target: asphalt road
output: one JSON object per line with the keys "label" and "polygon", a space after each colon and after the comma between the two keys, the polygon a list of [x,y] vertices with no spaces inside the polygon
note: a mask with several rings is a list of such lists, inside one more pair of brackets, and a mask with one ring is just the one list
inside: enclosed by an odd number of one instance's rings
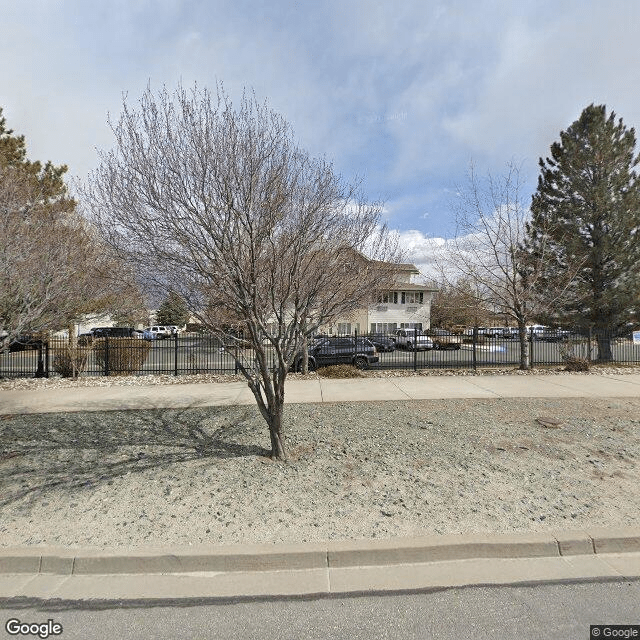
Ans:
{"label": "asphalt road", "polygon": [[519,587],[477,587],[424,593],[307,600],[299,599],[225,603],[221,604],[165,603],[154,606],[145,604],[124,608],[112,605],[91,608],[76,604],[53,607],[0,607],[1,637],[26,637],[9,635],[5,629],[6,621],[13,618],[30,623],[45,623],[49,618],[63,626],[62,635],[56,636],[65,640],[132,639],[244,639],[248,640],[331,639],[360,640],[395,639],[408,640],[478,638],[489,640],[588,640],[590,624],[640,625],[640,582],[610,582],[604,583],[556,584]]}

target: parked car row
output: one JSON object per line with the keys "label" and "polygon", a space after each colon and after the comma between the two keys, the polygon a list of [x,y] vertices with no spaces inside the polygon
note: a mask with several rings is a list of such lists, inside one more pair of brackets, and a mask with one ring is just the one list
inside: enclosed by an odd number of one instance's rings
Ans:
{"label": "parked car row", "polygon": [[78,336],[78,344],[82,346],[88,346],[92,344],[94,340],[102,338],[142,338],[142,332],[130,327],[94,327],[89,332],[83,333]]}
{"label": "parked car row", "polygon": [[[392,352],[396,349],[419,350],[443,349],[460,349],[462,342],[462,337],[444,329],[433,329],[425,331],[416,329],[398,329],[389,334],[379,333],[368,334],[361,337],[374,346],[377,352]],[[337,340],[339,338],[325,335],[317,335],[312,340],[310,350],[323,341],[330,340]],[[347,335],[346,338],[353,339]]]}
{"label": "parked car row", "polygon": [[[568,339],[573,336],[572,332],[563,329],[553,328],[543,325],[529,325],[527,328],[527,334],[532,340],[552,342],[558,342]],[[477,327],[477,335],[484,338],[505,339],[519,339],[519,329],[516,327]],[[463,335],[471,337],[474,333],[474,328],[468,328],[464,330]]]}
{"label": "parked car row", "polygon": [[88,332],[80,334],[77,341],[81,345],[90,345],[95,339],[102,338],[119,338],[128,337],[144,339],[149,341],[168,338],[179,333],[179,328],[174,325],[154,325],[141,330],[130,327],[94,327]]}
{"label": "parked car row", "polygon": [[[518,328],[516,327],[477,327],[477,335],[486,338],[511,339],[517,339],[519,335]],[[474,333],[474,328],[468,328],[464,330],[463,335],[468,336],[472,336]]]}

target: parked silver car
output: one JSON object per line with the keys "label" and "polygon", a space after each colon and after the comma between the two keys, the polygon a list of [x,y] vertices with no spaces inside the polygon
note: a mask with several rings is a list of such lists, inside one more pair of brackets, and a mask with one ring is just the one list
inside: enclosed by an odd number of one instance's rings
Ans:
{"label": "parked silver car", "polygon": [[394,334],[396,344],[399,348],[403,348],[411,350],[430,350],[434,348],[434,344],[431,338],[425,334],[422,330],[408,329],[397,329]]}

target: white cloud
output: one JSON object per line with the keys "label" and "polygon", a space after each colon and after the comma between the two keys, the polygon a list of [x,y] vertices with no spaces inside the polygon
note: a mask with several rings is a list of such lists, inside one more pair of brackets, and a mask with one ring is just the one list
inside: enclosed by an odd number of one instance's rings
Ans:
{"label": "white cloud", "polygon": [[400,247],[406,252],[406,257],[408,262],[415,264],[425,279],[429,280],[436,279],[438,275],[434,261],[434,257],[436,253],[446,249],[447,241],[442,238],[433,238],[422,232],[417,230],[406,231],[398,232],[398,239]]}
{"label": "white cloud", "polygon": [[474,154],[481,154],[493,160],[504,161],[513,155],[529,158],[534,163],[540,155],[546,155],[551,143],[559,138],[559,133],[578,117],[582,109],[592,102],[604,103],[619,112],[630,125],[640,122],[640,89],[637,82],[637,28],[640,23],[640,5],[625,2],[577,4],[559,4],[553,16],[542,12],[539,20],[531,22],[516,20],[509,25],[499,45],[499,59],[488,71],[476,94],[476,99],[458,113],[446,118],[443,124],[452,137]]}
{"label": "white cloud", "polygon": [[83,174],[96,164],[95,147],[111,147],[112,136],[105,124],[107,110],[118,115],[123,91],[135,102],[150,79],[153,87],[199,84],[212,87],[218,78],[235,99],[247,85],[292,123],[297,138],[315,155],[325,154],[348,179],[359,174],[369,199],[388,199],[389,223],[402,228],[413,227],[444,236],[447,216],[445,188],[460,182],[472,156],[480,171],[500,169],[509,158],[526,159],[525,173],[535,174],[537,158],[548,153],[549,146],[589,102],[607,103],[631,126],[640,126],[639,62],[636,55],[640,5],[626,0],[577,0],[528,2],[452,0],[445,2],[409,0],[396,4],[364,0],[323,0],[306,3],[219,0],[213,4],[196,0],[122,0],[105,4],[73,0],[12,2],[3,7],[3,37],[0,43],[0,100],[10,127],[26,135],[31,157],[70,164],[70,172]]}

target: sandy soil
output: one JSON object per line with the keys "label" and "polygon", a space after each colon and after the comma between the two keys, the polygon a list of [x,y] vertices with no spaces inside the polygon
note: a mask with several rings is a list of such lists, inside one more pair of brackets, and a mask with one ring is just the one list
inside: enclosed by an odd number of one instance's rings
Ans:
{"label": "sandy soil", "polygon": [[75,545],[107,547],[210,543],[295,542],[450,533],[551,530],[640,524],[640,486],[637,479],[640,456],[640,398],[602,400],[574,399],[455,400],[287,405],[286,419],[290,461],[276,464],[267,457],[268,432],[254,407],[5,416],[0,418],[0,545]]}

